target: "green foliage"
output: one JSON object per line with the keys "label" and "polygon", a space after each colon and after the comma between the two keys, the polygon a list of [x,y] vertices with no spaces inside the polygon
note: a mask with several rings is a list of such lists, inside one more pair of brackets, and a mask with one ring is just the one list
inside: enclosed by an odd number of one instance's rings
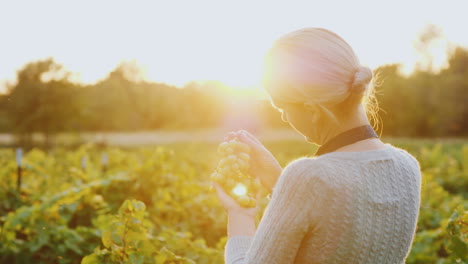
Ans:
{"label": "green foliage", "polygon": [[62,66],[56,63],[51,59],[34,62],[28,64],[17,73],[17,84],[13,87],[8,95],[0,105],[11,126],[9,132],[13,132],[19,136],[22,143],[29,143],[32,132],[40,132],[45,135],[47,143],[51,136],[59,132],[67,130],[74,126],[76,120],[80,118],[79,98],[75,97],[78,92],[77,86],[68,81],[68,73],[65,72]]}
{"label": "green foliage", "polygon": [[190,233],[186,232],[177,232],[171,229],[164,229],[153,235],[155,228],[151,221],[149,221],[145,211],[146,207],[141,201],[133,200],[126,200],[119,209],[117,215],[101,215],[95,220],[95,224],[101,232],[102,240],[102,247],[97,247],[92,254],[84,257],[81,264],[104,263],[125,263],[152,264],[175,263],[179,264],[206,263],[217,263],[223,261],[219,249],[214,249],[207,247],[203,239],[193,239]]}
{"label": "green foliage", "polygon": [[466,118],[468,114],[468,109],[464,102],[468,101],[468,96],[466,92],[468,85],[468,50],[458,47],[449,57],[449,67],[438,73],[433,73],[429,71],[417,71],[406,77],[399,73],[399,65],[388,65],[379,67],[376,71],[380,77],[377,96],[381,110],[379,114],[384,124],[383,135],[402,136],[466,136],[468,129]]}
{"label": "green foliage", "polygon": [[71,227],[70,225],[76,212],[80,210],[80,206],[92,206],[98,209],[103,205],[95,201],[90,202],[88,198],[94,198],[91,194],[91,189],[95,186],[103,184],[102,180],[70,189],[31,203],[30,205],[24,205],[10,212],[1,218],[2,227],[0,235],[1,246],[0,247],[0,260],[5,261],[10,261],[14,260],[20,263],[30,263],[34,262],[53,263],[77,263],[76,259],[90,250],[89,243],[94,241],[98,238],[98,234],[92,228],[84,226]]}
{"label": "green foliage", "polygon": [[[0,263],[58,263],[62,264],[93,263],[197,263],[205,264],[223,263],[223,251],[226,240],[226,220],[225,213],[214,193],[209,192],[209,176],[215,167],[217,159],[216,144],[175,144],[165,147],[151,147],[128,149],[110,148],[105,150],[110,157],[107,171],[103,172],[100,163],[101,149],[88,145],[84,145],[73,151],[57,148],[47,152],[37,149],[30,150],[24,157],[24,174],[22,190],[18,195],[15,188],[16,179],[13,149],[0,149]],[[466,258],[468,241],[468,202],[467,197],[468,145],[464,143],[437,143],[410,140],[394,143],[408,150],[419,159],[423,173],[421,207],[417,231],[407,263],[461,263]],[[283,166],[294,159],[314,153],[315,146],[293,141],[277,141],[266,144]],[[80,168],[80,161],[84,155],[88,160],[86,168]]]}
{"label": "green foliage", "polygon": [[[227,126],[232,128],[245,127],[258,130],[259,126],[276,127],[287,127],[287,124],[281,121],[280,114],[267,100],[249,100],[228,95],[226,86],[218,82],[191,82],[182,87],[177,87],[161,83],[144,81],[138,75],[138,67],[130,63],[123,63],[119,65],[102,80],[95,84],[84,86],[71,83],[68,79],[68,74],[63,67],[52,60],[48,59],[27,64],[17,74],[18,83],[10,87],[7,94],[0,96],[0,130],[20,136],[23,144],[31,143],[31,132],[41,132],[49,139],[58,132],[109,131],[144,131],[158,129],[214,128]],[[468,77],[468,50],[459,47],[450,55],[448,68],[438,73],[420,69],[408,76],[403,76],[400,72],[400,65],[385,65],[374,70],[379,77],[376,96],[382,111],[378,112],[383,124],[382,134],[386,136],[422,136],[426,137],[447,136],[468,136],[468,124],[465,120],[468,115],[467,101]]]}

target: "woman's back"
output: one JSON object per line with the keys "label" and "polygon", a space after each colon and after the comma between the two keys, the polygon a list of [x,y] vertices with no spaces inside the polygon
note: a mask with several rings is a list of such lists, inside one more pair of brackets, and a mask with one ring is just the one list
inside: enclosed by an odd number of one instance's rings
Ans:
{"label": "woman's back", "polygon": [[362,152],[337,152],[319,157],[314,162],[319,164],[325,187],[319,191],[321,195],[322,215],[316,226],[309,230],[307,237],[298,253],[298,258],[311,259],[318,259],[318,263],[402,263],[409,251],[414,234],[419,207],[420,191],[420,172],[418,162],[405,151],[389,145],[384,149]]}
{"label": "woman's back", "polygon": [[[294,263],[373,263],[386,264],[403,263],[409,251],[415,231],[420,201],[420,170],[418,162],[406,151],[387,144],[385,148],[362,152],[334,152],[314,158],[303,158],[295,161],[286,167],[275,188],[272,199],[259,226],[256,236],[252,241],[246,238],[235,238],[227,244],[227,255],[233,256],[247,254],[242,263],[287,263],[294,258]],[[282,213],[295,219],[288,220],[290,233],[274,230],[273,226],[282,224]],[[270,244],[277,251],[262,255],[263,250],[267,251]],[[282,251],[296,243],[300,246],[293,247],[289,255]],[[240,251],[250,247],[252,254]]]}

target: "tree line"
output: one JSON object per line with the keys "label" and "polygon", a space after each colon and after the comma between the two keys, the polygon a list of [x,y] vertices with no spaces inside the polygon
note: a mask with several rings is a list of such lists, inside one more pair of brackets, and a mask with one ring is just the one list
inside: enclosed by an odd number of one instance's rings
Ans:
{"label": "tree line", "polygon": [[[70,75],[63,66],[51,59],[47,59],[29,63],[17,72],[17,82],[9,86],[6,93],[0,96],[0,132],[12,133],[26,140],[34,133],[38,132],[49,138],[60,132],[136,131],[164,129],[187,129],[210,128],[225,126],[236,126],[257,129],[261,127],[283,127],[288,126],[280,120],[280,115],[267,100],[251,100],[235,98],[226,93],[226,87],[222,83],[213,81],[201,82],[191,82],[182,87],[138,79],[138,71],[129,63],[120,64],[102,80],[92,85],[82,85],[70,81]],[[417,70],[408,76],[401,75],[398,64],[381,66],[373,71],[379,76],[376,96],[380,107],[379,116],[383,125],[381,133],[385,136],[432,137],[457,136],[468,136],[468,50],[458,47],[450,56],[447,68],[439,72]]]}

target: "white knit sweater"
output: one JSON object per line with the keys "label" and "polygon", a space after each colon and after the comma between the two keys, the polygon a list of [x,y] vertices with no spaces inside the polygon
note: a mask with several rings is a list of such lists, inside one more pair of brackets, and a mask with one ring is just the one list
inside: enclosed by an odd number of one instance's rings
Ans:
{"label": "white knit sweater", "polygon": [[265,212],[254,237],[236,236],[229,239],[225,249],[225,259],[227,264],[277,264],[299,263],[303,264],[322,263],[396,264],[404,263],[409,252],[415,232],[419,209],[421,175],[419,163],[410,153],[387,143],[385,148],[361,152],[334,152],[313,158],[301,158],[289,164],[283,171],[273,191],[272,198]]}

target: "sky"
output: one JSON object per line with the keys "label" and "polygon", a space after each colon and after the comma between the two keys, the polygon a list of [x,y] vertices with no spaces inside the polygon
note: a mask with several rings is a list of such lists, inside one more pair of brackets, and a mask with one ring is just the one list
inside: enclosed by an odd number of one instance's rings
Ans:
{"label": "sky", "polygon": [[468,47],[468,34],[466,34],[468,1],[459,0],[435,1],[428,0],[358,1],[279,1],[243,0],[229,1],[176,1],[119,1],[91,0],[69,1],[12,1],[0,0],[0,92],[7,82],[15,82],[16,71],[29,62],[50,57],[73,73],[77,82],[92,83],[102,79],[122,61],[136,61],[143,70],[147,79],[181,86],[192,80],[217,80],[234,87],[258,87],[260,82],[262,59],[266,51],[275,39],[291,31],[306,27],[324,27],[342,36],[354,49],[362,64],[375,68],[382,64],[403,63],[405,71],[409,72],[420,57],[416,51],[414,43],[419,33],[430,23],[442,28],[444,40],[435,45],[433,50],[438,64],[442,65],[448,44]]}

